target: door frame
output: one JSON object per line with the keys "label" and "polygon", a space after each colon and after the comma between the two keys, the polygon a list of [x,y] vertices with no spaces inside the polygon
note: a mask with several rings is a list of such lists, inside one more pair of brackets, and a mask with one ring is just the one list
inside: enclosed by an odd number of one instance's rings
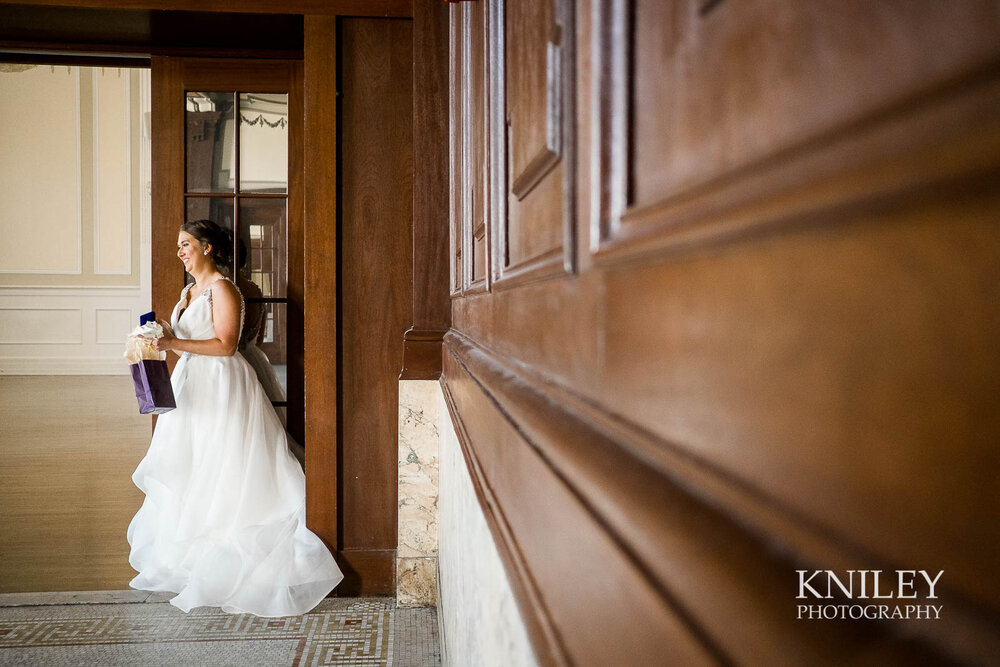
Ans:
{"label": "door frame", "polygon": [[185,121],[183,95],[188,90],[238,90],[265,93],[287,93],[289,102],[288,192],[288,276],[287,297],[288,430],[295,439],[304,444],[304,407],[302,342],[303,336],[303,243],[304,239],[302,146],[304,137],[302,84],[303,66],[299,60],[266,60],[153,56],[151,60],[151,107],[152,307],[162,318],[171,311],[183,286],[183,272],[177,264],[175,246],[178,229],[185,220]]}

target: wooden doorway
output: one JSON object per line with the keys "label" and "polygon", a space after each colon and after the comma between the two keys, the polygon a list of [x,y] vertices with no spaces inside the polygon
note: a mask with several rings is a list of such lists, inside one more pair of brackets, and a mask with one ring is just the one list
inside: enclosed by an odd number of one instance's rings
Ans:
{"label": "wooden doorway", "polygon": [[302,213],[302,65],[301,61],[153,57],[152,62],[152,241],[153,307],[161,316],[170,312],[186,277],[173,252],[178,228],[185,220],[209,218],[231,232],[234,239],[232,276],[241,287],[247,306],[247,324],[241,347],[256,347],[263,362],[254,366],[273,404],[287,419],[288,432],[299,442],[304,440]]}
{"label": "wooden doorway", "polygon": [[[397,378],[402,365],[403,334],[412,324],[413,264],[412,235],[412,22],[408,20],[307,17],[305,70],[300,61],[257,61],[153,57],[153,262],[154,308],[169,313],[184,282],[173,252],[177,228],[195,201],[221,218],[232,215],[237,236],[251,224],[250,252],[261,252],[253,276],[265,283],[266,255],[279,247],[281,222],[250,209],[287,196],[287,295],[285,299],[288,431],[306,447],[307,524],[334,550],[347,577],[337,590],[339,595],[385,595],[395,591],[397,456]],[[241,93],[288,94],[288,192],[240,192],[238,176],[220,175],[214,166],[196,193],[190,189],[186,132],[199,132],[200,143],[226,143],[225,130],[186,129],[186,95],[192,92],[232,93],[237,104]],[[206,115],[224,107],[220,99],[203,95]]]}

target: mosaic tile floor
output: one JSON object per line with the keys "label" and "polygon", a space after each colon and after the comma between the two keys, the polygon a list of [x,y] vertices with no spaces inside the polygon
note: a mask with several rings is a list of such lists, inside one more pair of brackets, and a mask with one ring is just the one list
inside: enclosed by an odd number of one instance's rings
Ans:
{"label": "mosaic tile floor", "polygon": [[0,665],[94,666],[133,665],[174,667],[178,665],[203,666],[239,665],[307,667],[317,665],[397,667],[435,667],[441,665],[434,608],[399,609],[392,598],[333,598],[325,600],[311,612],[299,617],[261,618],[248,614],[230,615],[213,608],[198,608],[187,615],[163,601],[88,603],[95,598],[73,594],[47,594],[40,602],[50,603],[61,595],[63,604],[25,605],[24,601],[6,595],[0,604],[17,604],[25,606],[0,606]]}

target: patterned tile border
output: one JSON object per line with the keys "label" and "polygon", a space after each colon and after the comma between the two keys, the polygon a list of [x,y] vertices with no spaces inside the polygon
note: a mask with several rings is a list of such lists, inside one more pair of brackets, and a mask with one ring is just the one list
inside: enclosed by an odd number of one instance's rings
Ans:
{"label": "patterned tile border", "polygon": [[92,646],[117,646],[141,644],[157,644],[167,651],[170,645],[199,643],[206,648],[205,664],[222,664],[227,642],[298,641],[292,666],[299,667],[319,665],[392,667],[395,606],[392,599],[364,599],[327,599],[310,613],[297,617],[262,618],[247,614],[234,615],[210,608],[201,608],[186,614],[165,604],[115,604],[86,606],[8,607],[0,612],[0,663],[7,664],[21,650],[29,651],[38,648]]}

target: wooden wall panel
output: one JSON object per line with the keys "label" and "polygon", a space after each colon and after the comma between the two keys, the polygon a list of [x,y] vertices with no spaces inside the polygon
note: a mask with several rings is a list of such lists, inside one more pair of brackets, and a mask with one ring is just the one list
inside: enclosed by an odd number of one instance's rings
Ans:
{"label": "wooden wall panel", "polygon": [[[528,628],[541,664],[620,664],[623,655],[629,664],[657,664],[665,656],[671,656],[679,664],[713,664],[711,652],[692,635],[684,622],[665,601],[646,587],[640,568],[617,557],[616,546],[606,533],[589,518],[585,507],[508,420],[495,407],[492,400],[503,397],[478,384],[490,371],[468,369],[486,357],[452,332],[446,339],[445,372],[448,399],[463,448],[471,459],[470,472],[490,496],[503,499],[501,506],[486,510],[506,566],[518,573],[510,577],[521,598],[531,600]],[[604,631],[584,637],[561,628],[585,622],[596,606],[630,606],[637,612],[627,616],[607,615]],[[539,590],[531,577],[516,569],[523,558],[532,564],[532,576],[543,583]],[[517,536],[533,534],[549,530],[551,540],[519,540]],[[489,448],[468,448],[468,443],[491,443]]]}
{"label": "wooden wall panel", "polygon": [[464,18],[463,35],[466,41],[467,50],[464,65],[466,83],[462,88],[465,98],[463,107],[469,140],[465,146],[466,165],[463,176],[463,189],[466,199],[466,210],[465,221],[468,228],[466,235],[470,265],[467,272],[469,287],[485,285],[488,271],[487,250],[487,228],[490,200],[488,187],[487,148],[488,133],[487,112],[486,50],[487,46],[487,3],[463,4]]}
{"label": "wooden wall panel", "polygon": [[[608,155],[611,203],[603,213],[604,238],[627,239],[659,228],[687,224],[676,209],[719,198],[720,190],[748,183],[751,191],[762,194],[761,174],[813,152],[818,146],[863,133],[872,123],[878,123],[961,78],[988,71],[1000,53],[1000,9],[987,0],[950,7],[935,2],[887,3],[875,8],[864,2],[845,2],[833,13],[823,3],[717,2],[700,9],[697,2],[599,2],[600,25],[595,55],[605,97],[592,100],[602,110],[597,137],[624,137]],[[783,38],[772,38],[777,29]]]}
{"label": "wooden wall panel", "polygon": [[537,2],[506,0],[494,9],[491,33],[498,41],[490,66],[500,71],[490,79],[498,84],[490,93],[492,104],[504,110],[503,124],[494,131],[493,150],[502,153],[503,179],[494,179],[496,199],[505,198],[500,215],[496,215],[496,281],[510,285],[522,281],[556,276],[573,269],[572,191],[572,166],[574,43],[574,4],[564,0]]}
{"label": "wooden wall panel", "polygon": [[465,235],[463,231],[463,222],[465,218],[464,203],[464,129],[466,125],[463,114],[464,94],[464,72],[463,5],[455,3],[449,6],[449,169],[450,287],[451,295],[462,293],[465,285],[464,257]]}
{"label": "wooden wall panel", "polygon": [[[863,0],[839,2],[836,12],[817,0],[790,4],[768,0],[717,3],[709,12],[699,12],[699,3],[640,0],[635,3],[632,98],[644,102],[634,108],[632,175],[635,204],[643,205],[749,165],[842,128],[983,65],[1000,54],[1000,10],[995,2],[981,0],[949,5],[931,0],[873,5]],[[612,49],[627,45],[627,39],[614,42]],[[669,64],[660,55],[669,54]]]}
{"label": "wooden wall panel", "polygon": [[331,549],[338,550],[340,546],[338,530],[338,406],[337,379],[339,370],[335,343],[339,326],[337,319],[337,160],[337,50],[335,17],[308,16],[304,18],[305,32],[304,85],[304,125],[309,148],[304,151],[303,211],[304,215],[304,362],[305,426],[304,443],[308,450],[305,463],[307,522],[311,530],[321,537]]}
{"label": "wooden wall panel", "polygon": [[[1000,361],[991,342],[1000,337],[1000,239],[993,223],[1000,212],[1000,68],[995,3],[969,3],[953,10],[927,4],[668,2],[583,0],[575,5],[576,139],[562,147],[575,155],[554,195],[522,220],[542,226],[570,209],[578,273],[548,273],[544,281],[497,280],[491,294],[455,295],[443,379],[470,468],[539,656],[549,664],[607,664],[591,636],[606,636],[607,618],[628,619],[644,633],[616,658],[634,665],[685,646],[693,652],[663,660],[782,664],[938,661],[989,662],[1000,650],[999,533],[990,517],[1000,511],[1000,495],[991,481],[1000,467],[995,443],[1000,421],[990,402],[1000,389]],[[796,569],[941,569],[942,618],[936,622],[802,621],[795,617]],[[490,32],[490,79],[506,63],[506,107],[515,109],[511,52],[531,53],[532,32],[512,29],[525,6],[506,3],[506,30]],[[589,612],[572,587],[600,568],[627,593],[602,592]],[[493,209],[504,266],[502,203]],[[493,178],[493,187],[513,201],[511,181]],[[508,142],[492,142],[488,159],[493,164]],[[452,127],[459,143],[472,130]],[[511,231],[519,214],[510,203]]]}
{"label": "wooden wall panel", "polygon": [[414,8],[413,33],[413,154],[420,157],[413,164],[413,276],[412,325],[404,335],[402,379],[436,379],[440,378],[442,338],[450,324],[449,273],[449,69],[449,9],[445,3],[419,3]]}
{"label": "wooden wall panel", "polygon": [[340,544],[347,570],[339,594],[388,594],[394,590],[393,569],[384,564],[392,560],[396,546],[397,448],[396,420],[385,418],[397,411],[397,379],[402,359],[400,342],[411,323],[413,266],[412,223],[412,24],[409,20],[345,19],[340,23],[340,171],[339,316],[340,420],[341,436],[339,476]]}

